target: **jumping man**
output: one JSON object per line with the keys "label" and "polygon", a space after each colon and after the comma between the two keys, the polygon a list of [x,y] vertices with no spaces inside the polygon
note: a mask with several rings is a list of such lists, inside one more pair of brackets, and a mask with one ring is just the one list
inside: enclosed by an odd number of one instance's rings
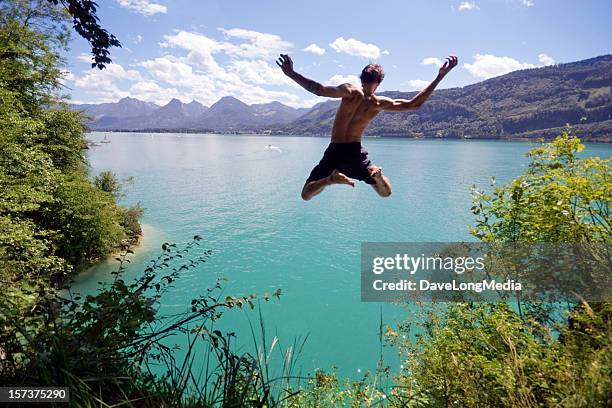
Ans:
{"label": "jumping man", "polygon": [[305,77],[294,71],[293,62],[288,55],[282,54],[276,62],[285,74],[308,91],[318,96],[343,99],[336,113],[332,131],[331,142],[318,165],[314,167],[304,185],[301,195],[304,200],[309,200],[330,184],[346,184],[354,187],[355,183],[350,178],[361,180],[372,186],[381,197],[388,197],[391,193],[391,185],[387,177],[382,174],[382,169],[372,163],[367,157],[368,153],[361,145],[361,136],[366,127],[380,111],[402,112],[416,110],[424,103],[447,73],[457,65],[458,61],[457,57],[452,55],[448,57],[434,80],[429,85],[410,100],[395,99],[374,95],[375,91],[384,78],[384,72],[380,64],[369,64],[361,71],[361,88],[348,83],[337,86],[326,86]]}

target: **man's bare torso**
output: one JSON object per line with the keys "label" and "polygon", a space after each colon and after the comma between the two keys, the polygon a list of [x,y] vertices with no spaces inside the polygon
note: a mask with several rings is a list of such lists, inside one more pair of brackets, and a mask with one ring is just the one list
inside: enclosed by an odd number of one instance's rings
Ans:
{"label": "man's bare torso", "polygon": [[335,119],[333,124],[331,141],[337,143],[359,142],[361,137],[365,129],[371,121],[379,112],[377,108],[379,104],[376,95],[365,95],[360,88],[354,87],[351,96],[342,98],[341,103],[336,113]]}

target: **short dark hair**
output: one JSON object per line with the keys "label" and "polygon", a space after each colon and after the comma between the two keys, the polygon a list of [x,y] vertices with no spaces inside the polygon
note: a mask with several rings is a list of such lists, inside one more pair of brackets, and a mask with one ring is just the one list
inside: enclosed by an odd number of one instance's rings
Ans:
{"label": "short dark hair", "polygon": [[381,83],[384,78],[385,74],[383,69],[381,65],[372,63],[364,67],[361,73],[360,78],[363,83],[370,83],[374,82]]}

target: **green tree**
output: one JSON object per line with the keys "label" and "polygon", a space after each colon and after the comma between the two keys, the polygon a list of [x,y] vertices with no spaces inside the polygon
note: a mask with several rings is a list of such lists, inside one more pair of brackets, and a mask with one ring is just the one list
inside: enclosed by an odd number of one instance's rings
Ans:
{"label": "green tree", "polygon": [[12,0],[0,3],[0,85],[3,89],[13,92],[13,97],[20,100],[22,109],[29,111],[40,110],[54,102],[57,98],[57,92],[60,87],[62,61],[60,53],[66,49],[70,33],[66,24],[65,13],[44,1]]}
{"label": "green tree", "polygon": [[608,208],[612,200],[612,179],[610,175],[610,160],[597,157],[578,158],[577,153],[585,149],[578,138],[571,134],[571,129],[567,128],[563,134],[552,142],[532,150],[528,155],[532,160],[526,172],[503,187],[495,188],[492,194],[473,188],[474,205],[471,210],[477,217],[476,225],[472,230],[473,235],[485,242],[610,242],[612,238],[612,217]]}
{"label": "green tree", "polygon": [[[48,274],[56,276],[60,267],[64,273],[83,267],[117,249],[126,239],[139,233],[138,218],[143,212],[118,207],[115,202],[120,193],[117,189],[110,193],[94,187],[88,178],[84,152],[87,147],[85,127],[79,114],[72,112],[60,97],[62,53],[65,49],[69,36],[68,13],[45,0],[36,1],[13,0],[2,3],[0,10],[0,119],[0,187],[0,216],[3,220],[0,267],[12,270],[4,276],[18,276],[13,267],[20,264],[21,272],[31,272],[35,275],[46,269]],[[9,231],[20,234],[20,239],[16,239]],[[45,268],[50,263],[54,265],[54,271]],[[26,243],[32,243],[32,253]]]}
{"label": "green tree", "polygon": [[114,173],[110,171],[103,171],[94,178],[94,185],[99,189],[112,195],[114,197],[119,199],[122,195],[122,187],[121,183]]}

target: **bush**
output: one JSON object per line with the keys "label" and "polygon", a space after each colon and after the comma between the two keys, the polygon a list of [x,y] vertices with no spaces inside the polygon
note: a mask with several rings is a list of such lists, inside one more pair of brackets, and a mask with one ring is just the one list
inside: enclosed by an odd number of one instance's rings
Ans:
{"label": "bush", "polygon": [[[426,317],[422,325],[407,324],[401,327],[407,341],[398,341],[399,335],[390,336],[406,360],[405,368],[398,379],[397,400],[408,406],[517,407],[556,406],[579,407],[608,407],[612,401],[611,302],[586,303],[575,300],[565,305],[517,302],[513,304],[454,304],[447,307],[424,308]],[[528,155],[532,161],[525,174],[488,194],[475,188],[473,212],[478,218],[472,234],[486,242],[611,242],[609,206],[612,199],[612,182],[610,176],[610,161],[594,157],[579,159],[576,154],[584,148],[568,128],[565,133],[552,142],[532,150]]]}

